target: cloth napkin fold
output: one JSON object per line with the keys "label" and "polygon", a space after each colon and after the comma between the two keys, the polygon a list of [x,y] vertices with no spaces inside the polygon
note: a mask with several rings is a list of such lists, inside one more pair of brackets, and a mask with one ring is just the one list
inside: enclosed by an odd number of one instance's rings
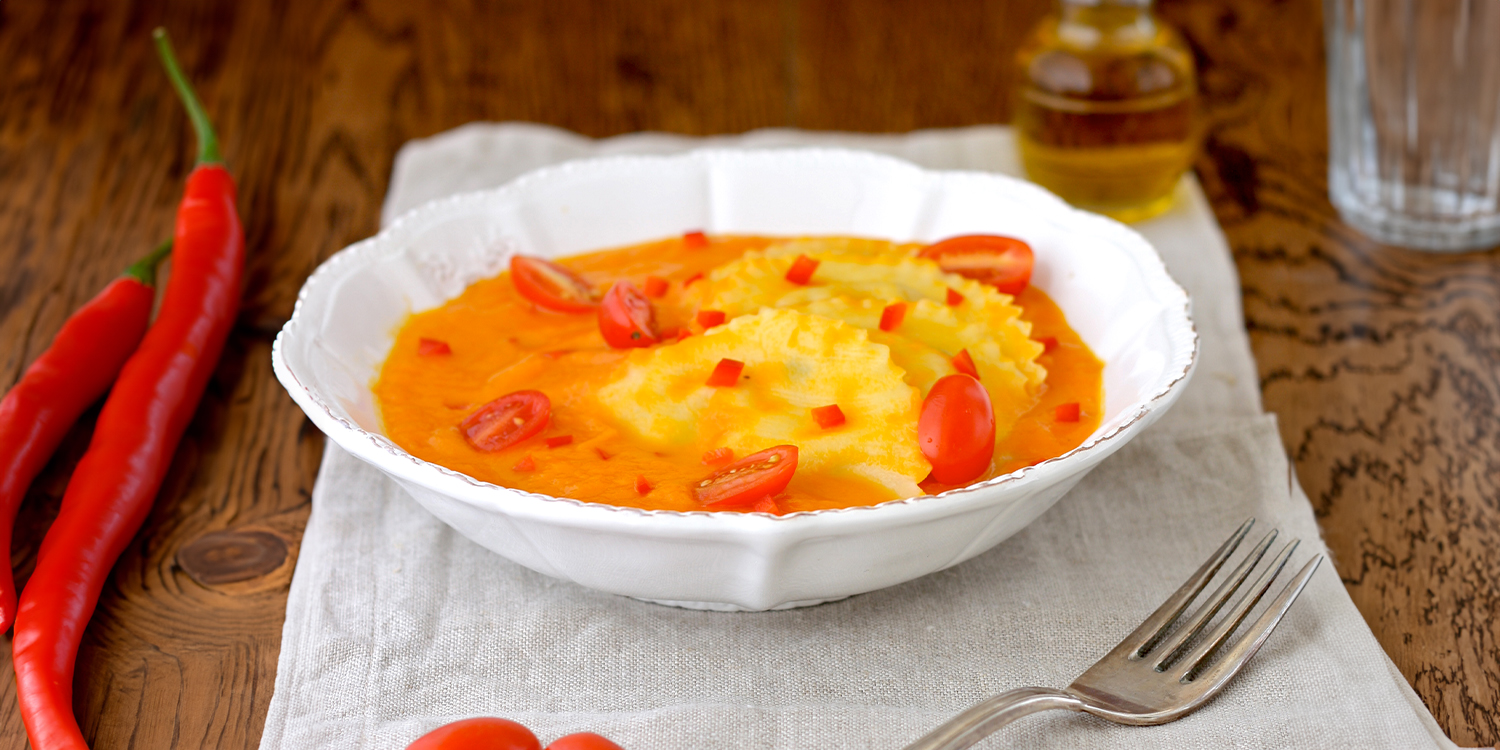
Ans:
{"label": "cloth napkin fold", "polygon": [[[1247,516],[1304,542],[1293,564],[1326,549],[1283,452],[1273,417],[1262,414],[1229,251],[1195,181],[1184,179],[1173,212],[1137,227],[1161,251],[1171,272],[1192,292],[1203,345],[1199,370],[1182,399],[1163,420],[1099,467],[1053,509],[1001,546],[964,564],[899,586],[816,607],[769,613],[721,613],[680,610],[600,593],[533,573],[477,546],[424,511],[392,481],[329,444],[290,592],[276,683],[261,748],[400,748],[435,725],[474,715],[505,716],[530,726],[545,741],[576,731],[598,731],[628,748],[899,748],[971,704],[1023,684],[1062,687],[1133,629]],[[1380,648],[1329,565],[1324,565],[1263,651],[1223,694],[1193,716],[1158,728],[1125,728],[1085,715],[1054,712],[1027,717],[986,741],[983,747],[1453,748]],[[696,147],[851,146],[890,153],[929,167],[1018,172],[1010,130],[998,126],[884,137],[771,130],[713,140],[648,134],[596,141],[538,125],[470,125],[402,148],[385,206],[385,220],[431,198],[500,184],[529,169],[575,157],[624,152],[664,153]]]}

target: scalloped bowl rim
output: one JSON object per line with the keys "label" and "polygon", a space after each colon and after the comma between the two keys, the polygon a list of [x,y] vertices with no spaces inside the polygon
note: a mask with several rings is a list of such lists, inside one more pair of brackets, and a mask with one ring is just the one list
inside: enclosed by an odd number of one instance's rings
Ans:
{"label": "scalloped bowl rim", "polygon": [[[973,504],[1004,499],[993,491],[1059,479],[1097,463],[1146,427],[1180,396],[1197,363],[1200,344],[1187,291],[1170,275],[1156,250],[1140,235],[1117,221],[1074,208],[1039,186],[1007,175],[975,170],[929,170],[898,158],[866,151],[826,147],[754,149],[707,148],[669,155],[623,154],[578,159],[536,169],[497,187],[459,193],[429,201],[404,213],[373,236],[350,244],[321,263],[299,290],[293,312],[272,344],[273,370],[288,392],[319,429],[344,449],[394,476],[493,511],[560,522],[584,523],[586,517],[602,513],[612,521],[650,520],[651,525],[671,524],[677,532],[732,531],[792,527],[831,522],[890,521],[894,515],[944,516]],[[382,435],[365,430],[342,416],[303,381],[287,361],[284,348],[306,328],[315,336],[306,320],[309,299],[350,266],[402,252],[401,237],[425,220],[473,204],[484,205],[569,173],[622,163],[645,165],[672,160],[759,158],[768,155],[878,162],[940,179],[976,179],[1008,182],[1019,198],[1038,200],[1067,220],[1114,237],[1124,246],[1134,248],[1153,285],[1149,291],[1168,309],[1181,309],[1180,325],[1169,332],[1173,345],[1172,356],[1152,393],[1124,407],[1125,417],[1109,430],[1092,434],[1082,444],[1060,455],[988,480],[937,494],[892,500],[875,505],[805,511],[783,514],[639,509],[535,493],[486,482],[410,454]]]}

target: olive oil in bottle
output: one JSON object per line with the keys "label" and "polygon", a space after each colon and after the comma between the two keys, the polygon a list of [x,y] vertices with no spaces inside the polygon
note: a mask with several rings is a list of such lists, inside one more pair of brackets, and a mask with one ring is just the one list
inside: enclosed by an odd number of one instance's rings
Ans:
{"label": "olive oil in bottle", "polygon": [[1014,119],[1022,162],[1030,178],[1075,205],[1126,221],[1143,220],[1169,209],[1176,183],[1191,163],[1197,147],[1196,82],[1191,53],[1177,33],[1151,13],[1150,0],[1061,0],[1059,12],[1039,23],[1018,52],[1019,85]]}

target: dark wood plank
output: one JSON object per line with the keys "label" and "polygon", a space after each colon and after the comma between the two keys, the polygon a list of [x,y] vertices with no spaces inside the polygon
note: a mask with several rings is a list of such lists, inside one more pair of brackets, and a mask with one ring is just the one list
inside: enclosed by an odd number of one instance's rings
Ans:
{"label": "dark wood plank", "polygon": [[[118,565],[86,638],[75,685],[76,708],[95,747],[254,747],[271,693],[285,599],[323,441],[269,375],[269,346],[306,275],[330,252],[374,232],[394,153],[403,142],[478,119],[541,121],[595,136],[649,129],[701,134],[775,126],[877,131],[1001,122],[1008,117],[1012,48],[1050,2],[788,0],[618,0],[231,2],[15,1],[0,9],[0,171],[0,320],[0,386],[13,382],[74,308],[168,232],[190,156],[188,125],[150,53],[148,30],[166,24],[220,129],[239,183],[251,257],[245,303],[234,338],[147,525]],[[1439,257],[1374,246],[1338,222],[1326,198],[1321,20],[1317,1],[1162,0],[1163,11],[1186,31],[1200,59],[1210,128],[1199,171],[1237,256],[1267,406],[1281,414],[1283,433],[1351,593],[1388,651],[1460,745],[1496,743],[1500,658],[1495,631],[1497,550],[1496,332],[1500,279],[1491,255]],[[12,557],[23,579],[92,427],[88,416],[35,485],[20,519]],[[216,576],[193,553],[223,554],[224,535],[286,545],[286,557]],[[0,747],[24,747],[11,678],[0,679]]]}
{"label": "dark wood plank", "polygon": [[1495,252],[1452,256],[1379,246],[1339,222],[1326,194],[1327,132],[1321,6],[1314,2],[1203,4],[1179,1],[1163,9],[1193,38],[1213,121],[1199,171],[1229,240],[1241,275],[1246,318],[1259,366],[1265,407],[1278,414],[1284,442],[1311,500],[1345,586],[1385,649],[1457,745],[1492,746],[1500,736],[1500,485],[1500,414],[1500,330],[1500,271]]}

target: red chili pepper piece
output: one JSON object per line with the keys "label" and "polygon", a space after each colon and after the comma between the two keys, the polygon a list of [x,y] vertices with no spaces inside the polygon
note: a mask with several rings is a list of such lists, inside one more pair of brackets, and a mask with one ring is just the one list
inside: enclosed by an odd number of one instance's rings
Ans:
{"label": "red chili pepper piece", "polygon": [[957,371],[975,378],[976,380],[980,379],[979,373],[976,366],[967,350],[968,349],[962,349],[953,358],[952,363]]}
{"label": "red chili pepper piece", "polygon": [[815,408],[812,411],[813,418],[822,429],[830,429],[845,424],[847,420],[845,416],[838,405],[834,404]]}
{"label": "red chili pepper piece", "polygon": [[819,265],[820,261],[812,259],[805,255],[799,255],[788,270],[785,276],[786,280],[796,285],[807,285]]}
{"label": "red chili pepper piece", "polygon": [[559,436],[549,437],[545,439],[545,443],[549,449],[565,446],[573,442],[573,436],[571,434]]}
{"label": "red chili pepper piece", "polygon": [[419,339],[418,355],[424,357],[446,356],[451,354],[451,347],[447,342],[423,337]]}
{"label": "red chili pepper piece", "polygon": [[733,359],[723,358],[717,364],[711,375],[706,381],[706,385],[713,387],[732,387],[736,385],[744,368],[744,363]]}
{"label": "red chili pepper piece", "polygon": [[946,293],[946,304],[949,306],[956,306],[960,304],[966,299],[964,295],[951,288],[947,288]]}
{"label": "red chili pepper piece", "polygon": [[232,178],[221,163],[213,131],[175,62],[163,32],[156,31],[157,44],[172,80],[187,105],[200,142],[197,164],[189,176],[177,215],[172,273],[165,290],[158,317],[123,368],[99,416],[89,448],[70,479],[60,513],[44,537],[35,570],[21,598],[15,625],[14,658],[18,703],[34,748],[87,747],[72,711],[73,670],[80,640],[113,564],[145,520],[180,439],[215,368],[239,307],[245,238],[235,209],[236,193]]}
{"label": "red chili pepper piece", "polygon": [[654,276],[648,276],[645,280],[643,290],[646,296],[652,298],[659,298],[665,295],[670,286],[669,282],[662,278]]}
{"label": "red chili pepper piece", "polygon": [[1058,347],[1059,343],[1058,338],[1049,336],[1037,340],[1044,346],[1044,353],[1049,353]]}
{"label": "red chili pepper piece", "polygon": [[684,233],[682,238],[685,246],[689,249],[700,249],[706,247],[710,244],[707,235],[701,231],[695,230]]}
{"label": "red chili pepper piece", "polygon": [[531,454],[527,454],[511,468],[518,472],[530,472],[535,470],[536,466],[534,458]]}
{"label": "red chili pepper piece", "polygon": [[734,452],[731,448],[725,447],[721,447],[707,451],[702,455],[701,462],[706,465],[710,465],[727,462],[734,458]]}
{"label": "red chili pepper piece", "polygon": [[725,311],[715,310],[701,310],[696,314],[696,319],[699,325],[705,329],[713,328],[724,323],[727,317]]}
{"label": "red chili pepper piece", "polygon": [[[50,344],[0,402],[0,545],[9,548],[16,513],[27,489],[79,416],[105,393],[146,332],[155,295],[156,268],[172,247],[169,241],[138,262],[67,319]],[[17,596],[9,564],[0,565],[0,633],[8,630],[16,614]]]}
{"label": "red chili pepper piece", "polygon": [[635,482],[635,487],[638,494],[643,496],[651,492],[652,486],[646,478],[642,475],[637,475]]}
{"label": "red chili pepper piece", "polygon": [[1060,405],[1055,408],[1055,419],[1058,422],[1073,423],[1079,422],[1081,415],[1081,411],[1080,404],[1076,402],[1069,403]]}
{"label": "red chili pepper piece", "polygon": [[894,330],[899,327],[904,320],[907,308],[906,302],[896,302],[885,307],[882,312],[879,324],[880,330],[889,332]]}
{"label": "red chili pepper piece", "polygon": [[686,287],[704,278],[704,274],[701,272],[696,272],[690,276],[683,282],[683,286]]}
{"label": "red chili pepper piece", "polygon": [[755,512],[768,513],[780,515],[781,511],[774,497],[767,495],[759,500],[750,508],[750,512]]}

